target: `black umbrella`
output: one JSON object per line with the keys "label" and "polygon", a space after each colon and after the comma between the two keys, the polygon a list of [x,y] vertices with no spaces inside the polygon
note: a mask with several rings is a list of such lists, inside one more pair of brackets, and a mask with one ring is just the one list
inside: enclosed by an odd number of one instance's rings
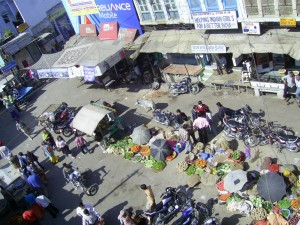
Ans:
{"label": "black umbrella", "polygon": [[266,200],[271,202],[275,202],[281,199],[286,193],[286,185],[282,176],[281,177],[278,173],[272,172],[268,172],[270,173],[264,174],[262,175],[259,180],[257,185],[257,189],[260,196]]}
{"label": "black umbrella", "polygon": [[169,146],[168,142],[164,139],[155,139],[157,140],[153,141],[150,147],[152,156],[157,160],[165,160],[165,158],[171,154],[170,146]]}

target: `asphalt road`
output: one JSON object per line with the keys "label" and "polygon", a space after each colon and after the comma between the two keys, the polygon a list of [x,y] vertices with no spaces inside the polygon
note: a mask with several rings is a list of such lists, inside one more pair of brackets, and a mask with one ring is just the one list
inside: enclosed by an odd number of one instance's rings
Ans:
{"label": "asphalt road", "polygon": [[[152,120],[151,112],[147,112],[141,107],[135,105],[136,99],[145,96],[154,100],[157,108],[175,112],[177,107],[190,116],[192,106],[201,100],[210,107],[214,115],[217,111],[216,102],[220,101],[225,106],[233,109],[237,109],[248,103],[256,113],[261,109],[265,112],[265,119],[292,127],[297,134],[300,130],[299,109],[296,103],[288,105],[282,100],[278,99],[273,94],[256,97],[250,92],[237,93],[229,90],[212,90],[208,88],[204,89],[197,95],[185,94],[175,97],[168,94],[167,89],[163,87],[157,91],[151,93],[147,87],[135,84],[123,85],[118,86],[109,92],[99,88],[95,85],[85,84],[77,79],[63,79],[52,81],[38,90],[32,98],[29,106],[21,114],[21,120],[28,124],[35,136],[32,142],[16,130],[14,122],[3,108],[0,114],[0,139],[16,154],[21,151],[34,150],[46,168],[49,181],[48,189],[54,204],[61,210],[61,214],[54,220],[47,214],[41,223],[45,225],[51,224],[68,225],[80,224],[81,220],[76,214],[75,210],[81,199],[85,202],[92,204],[105,219],[107,224],[118,225],[117,217],[120,209],[129,209],[141,211],[145,208],[146,199],[144,193],[138,188],[141,183],[151,184],[158,203],[159,196],[167,186],[179,187],[185,192],[187,175],[176,171],[176,163],[183,160],[185,156],[182,152],[176,159],[168,163],[167,167],[161,173],[156,173],[140,164],[125,160],[120,156],[105,154],[97,147],[93,141],[89,139],[89,148],[95,149],[93,154],[81,155],[75,147],[74,137],[67,139],[71,148],[78,156],[74,159],[61,157],[61,161],[55,166],[51,165],[42,153],[39,146],[41,141],[41,128],[37,124],[37,117],[51,104],[58,104],[64,101],[71,107],[77,108],[100,98],[116,102],[117,110],[122,113],[124,120],[128,123],[147,124],[148,127],[161,126]],[[81,172],[86,172],[90,184],[96,184],[98,188],[97,195],[90,197],[82,194],[80,190],[74,190],[71,184],[66,184],[63,178],[61,166],[63,162],[71,163],[79,168]],[[292,153],[285,151],[279,154],[273,146],[266,146],[252,149],[252,158],[258,150],[257,158],[254,162],[246,161],[250,169],[258,169],[264,156],[269,156],[277,158],[278,162],[284,164],[294,162],[294,158],[300,158],[299,153]],[[250,224],[251,217],[235,214],[226,210],[225,206],[215,205],[214,212],[219,214],[222,224]],[[197,200],[205,203],[211,198],[215,198],[217,194],[215,186],[207,187],[201,184],[195,190],[187,190],[188,194]],[[235,148],[244,151],[244,146],[240,143],[235,143]],[[217,132],[222,135],[220,127]],[[210,139],[215,138],[210,135]]]}

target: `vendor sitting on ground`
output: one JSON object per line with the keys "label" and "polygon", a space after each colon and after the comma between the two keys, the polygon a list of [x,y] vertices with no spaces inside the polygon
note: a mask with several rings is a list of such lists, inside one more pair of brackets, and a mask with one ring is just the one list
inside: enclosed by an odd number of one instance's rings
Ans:
{"label": "vendor sitting on ground", "polygon": [[188,119],[187,115],[183,112],[182,113],[180,109],[177,109],[176,112],[176,122],[179,124],[183,124],[185,120],[186,121]]}

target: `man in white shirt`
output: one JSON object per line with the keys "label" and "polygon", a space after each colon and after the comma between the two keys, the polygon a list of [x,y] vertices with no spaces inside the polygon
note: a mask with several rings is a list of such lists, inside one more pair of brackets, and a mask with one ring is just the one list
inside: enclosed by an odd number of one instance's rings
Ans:
{"label": "man in white shirt", "polygon": [[37,204],[46,209],[47,212],[54,218],[56,218],[58,213],[59,213],[59,209],[52,205],[51,201],[45,196],[43,195],[39,195],[41,196],[37,196],[35,200]]}
{"label": "man in white shirt", "polygon": [[281,79],[283,80],[284,84],[285,84],[283,97],[286,99],[284,100],[288,102],[290,99],[291,98],[290,93],[294,93],[296,90],[295,76],[294,76],[293,72],[290,71],[288,74],[288,75],[282,77]]}
{"label": "man in white shirt", "polygon": [[84,209],[88,209],[89,211],[93,211],[93,212],[96,216],[100,217],[100,216],[97,212],[93,207],[91,204],[80,202],[76,210],[76,212],[78,216],[82,217],[84,216],[83,211]]}
{"label": "man in white shirt", "polygon": [[299,108],[300,106],[300,76],[298,75],[296,76],[295,77],[295,81],[297,89],[296,90],[296,97],[298,104]]}
{"label": "man in white shirt", "polygon": [[83,211],[82,224],[83,225],[94,225],[98,224],[99,221],[104,221],[104,219],[99,216],[98,217],[95,210],[84,209]]}

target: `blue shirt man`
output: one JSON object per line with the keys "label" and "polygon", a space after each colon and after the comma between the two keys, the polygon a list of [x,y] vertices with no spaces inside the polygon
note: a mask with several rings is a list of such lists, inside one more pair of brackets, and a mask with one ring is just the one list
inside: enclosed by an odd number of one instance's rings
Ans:
{"label": "blue shirt man", "polygon": [[44,186],[43,182],[41,180],[35,173],[31,173],[29,172],[30,175],[28,176],[27,181],[34,189],[43,188]]}

